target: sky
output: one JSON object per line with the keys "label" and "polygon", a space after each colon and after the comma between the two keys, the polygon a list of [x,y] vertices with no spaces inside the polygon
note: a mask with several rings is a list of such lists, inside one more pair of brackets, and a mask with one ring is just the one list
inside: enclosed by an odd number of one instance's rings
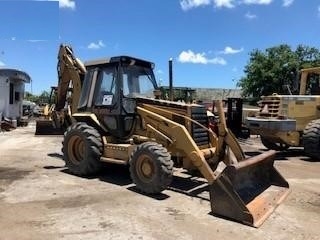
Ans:
{"label": "sky", "polygon": [[27,72],[31,77],[32,83],[26,85],[26,91],[38,94],[45,90],[50,92],[50,87],[57,85],[57,56],[60,43],[71,44],[75,55],[83,61],[112,56],[129,55],[155,62],[155,75],[159,85],[168,85],[168,60],[173,58],[173,86],[212,88],[236,88],[236,83],[244,74],[243,70],[249,61],[249,53],[256,49],[262,50],[281,44],[289,44],[294,50],[298,44],[320,48],[320,0],[134,0],[62,0],[58,1],[0,0],[0,68],[15,68]]}

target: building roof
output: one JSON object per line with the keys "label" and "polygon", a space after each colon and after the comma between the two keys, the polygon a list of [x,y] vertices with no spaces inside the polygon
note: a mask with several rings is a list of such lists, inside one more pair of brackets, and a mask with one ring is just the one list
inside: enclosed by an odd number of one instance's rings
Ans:
{"label": "building roof", "polygon": [[30,83],[31,79],[31,77],[25,72],[17,69],[1,68],[0,69],[0,76],[10,77],[11,78],[21,80],[25,82],[26,83]]}
{"label": "building roof", "polygon": [[241,98],[242,90],[240,89],[229,89],[209,88],[196,88],[196,91],[197,99],[203,101],[208,101],[217,100],[221,99],[224,100],[228,98]]}

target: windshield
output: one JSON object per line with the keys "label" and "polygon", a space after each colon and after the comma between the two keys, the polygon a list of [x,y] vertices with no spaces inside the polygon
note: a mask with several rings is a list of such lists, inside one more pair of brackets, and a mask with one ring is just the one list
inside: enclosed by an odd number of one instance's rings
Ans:
{"label": "windshield", "polygon": [[123,95],[126,97],[143,97],[154,98],[154,91],[156,87],[156,83],[154,75],[152,69],[140,66],[134,65],[126,65],[128,66],[123,66]]}

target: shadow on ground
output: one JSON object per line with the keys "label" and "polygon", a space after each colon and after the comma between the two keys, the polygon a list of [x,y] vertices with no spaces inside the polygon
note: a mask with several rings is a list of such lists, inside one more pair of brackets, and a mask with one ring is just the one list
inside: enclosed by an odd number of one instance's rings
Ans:
{"label": "shadow on ground", "polygon": [[[290,159],[291,158],[297,158],[303,161],[312,162],[317,162],[320,160],[313,159],[309,157],[305,156],[305,154],[302,148],[289,148],[289,149],[282,151],[278,151],[275,156],[275,160],[280,161],[285,161]],[[257,156],[258,155],[268,150],[266,149],[260,149],[257,151],[245,151],[245,155],[249,157]]]}
{"label": "shadow on ground", "polygon": [[[113,184],[124,187],[133,192],[138,193],[157,200],[164,200],[170,197],[166,193],[155,194],[148,194],[144,193],[137,188],[133,183],[130,176],[129,167],[123,165],[111,164],[105,163],[103,166],[99,174],[91,176],[78,176],[87,179],[98,179],[104,182]],[[183,173],[184,177],[177,176],[173,176],[173,180],[171,184],[168,188],[168,190],[184,194],[189,196],[198,198],[204,200],[209,200],[209,193],[206,181],[194,176]],[[60,170],[62,173],[69,174],[75,176],[67,168]],[[46,167],[46,169],[50,169],[50,167]]]}
{"label": "shadow on ground", "polygon": [[[53,158],[57,159],[58,160],[62,160],[63,162],[63,155],[60,153],[48,153],[47,156]],[[48,170],[55,169],[63,169],[61,168],[65,169],[65,165],[61,166],[60,164],[60,166],[48,165],[49,166],[44,166],[43,168]]]}
{"label": "shadow on ground", "polygon": [[54,158],[56,158],[62,160],[63,160],[63,154],[59,153],[48,153],[47,156]]}
{"label": "shadow on ground", "polygon": [[277,152],[276,155],[275,160],[289,160],[289,158],[293,157],[297,157],[301,159],[302,158],[304,154],[303,149],[299,149],[293,148],[291,149],[290,149],[283,151]]}
{"label": "shadow on ground", "polygon": [[78,176],[70,172],[70,170],[66,168],[66,169],[61,170],[61,172],[71,175],[83,178],[90,179],[98,179],[104,182],[115,184],[120,186],[124,186],[128,185],[132,183],[129,172],[128,167],[123,165],[112,164],[104,163],[100,171],[96,174],[88,176]]}
{"label": "shadow on ground", "polygon": [[187,195],[193,197],[208,201],[210,200],[209,196],[209,192],[208,185],[206,181],[198,178],[191,175],[187,176],[189,177],[183,177],[175,176],[173,177],[173,181],[169,188],[169,190]]}

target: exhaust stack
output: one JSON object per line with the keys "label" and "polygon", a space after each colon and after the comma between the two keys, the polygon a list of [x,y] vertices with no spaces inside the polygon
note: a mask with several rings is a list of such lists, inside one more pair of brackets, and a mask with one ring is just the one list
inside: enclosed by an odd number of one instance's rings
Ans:
{"label": "exhaust stack", "polygon": [[173,83],[172,68],[172,64],[173,60],[171,57],[169,60],[169,97],[170,101],[173,101]]}

